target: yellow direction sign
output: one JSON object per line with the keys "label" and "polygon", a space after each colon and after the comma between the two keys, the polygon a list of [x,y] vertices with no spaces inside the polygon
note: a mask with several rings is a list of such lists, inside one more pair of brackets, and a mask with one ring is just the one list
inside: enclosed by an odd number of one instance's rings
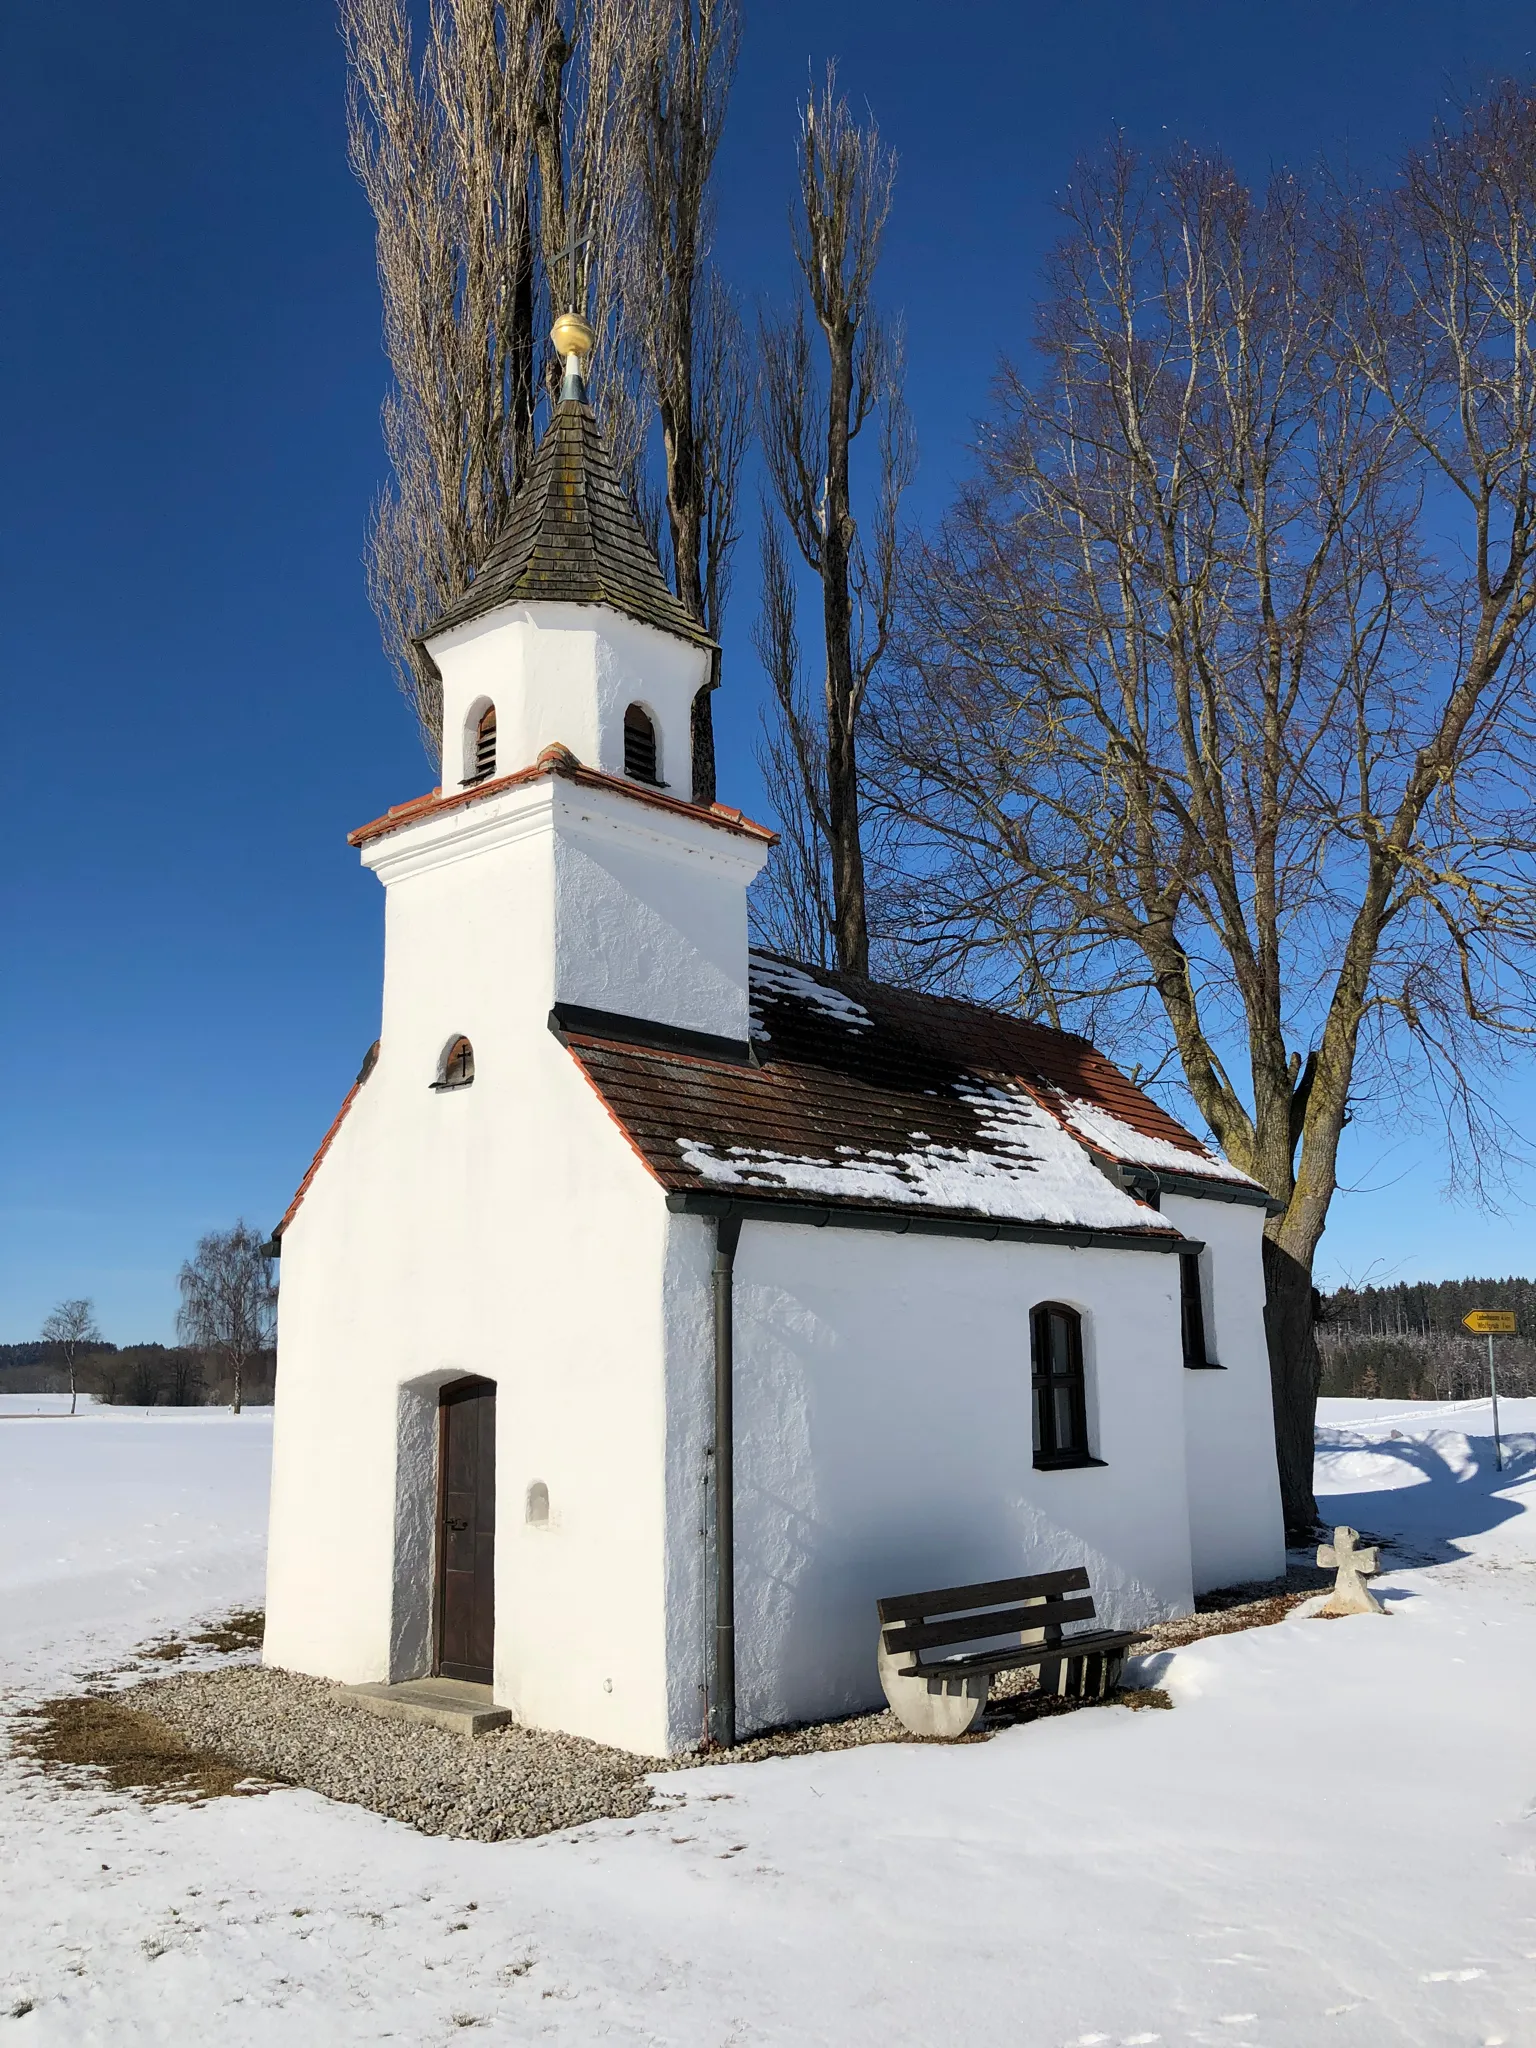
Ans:
{"label": "yellow direction sign", "polygon": [[1467,1330],[1480,1334],[1516,1334],[1517,1320],[1514,1312],[1489,1310],[1474,1310],[1465,1315],[1462,1320]]}

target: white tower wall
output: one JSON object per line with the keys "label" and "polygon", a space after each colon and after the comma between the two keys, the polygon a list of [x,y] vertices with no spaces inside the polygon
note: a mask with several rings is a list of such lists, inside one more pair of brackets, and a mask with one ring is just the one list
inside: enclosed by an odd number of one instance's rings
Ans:
{"label": "white tower wall", "polygon": [[509,605],[433,639],[428,645],[442,675],[444,704],[442,785],[445,795],[463,787],[473,776],[475,734],[482,711],[493,704],[497,715],[496,775],[505,775],[532,766],[546,746],[564,744],[583,763],[614,775],[624,774],[623,719],[629,704],[639,703],[649,714],[657,732],[659,781],[685,800],[691,795],[691,714],[694,697],[709,682],[709,651],[599,605],[541,602]]}

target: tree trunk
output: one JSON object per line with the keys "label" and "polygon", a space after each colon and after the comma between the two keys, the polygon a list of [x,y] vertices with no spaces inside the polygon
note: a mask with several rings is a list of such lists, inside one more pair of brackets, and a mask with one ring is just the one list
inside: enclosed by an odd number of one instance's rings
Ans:
{"label": "tree trunk", "polygon": [[1265,1323],[1269,1357],[1277,1457],[1283,1511],[1288,1540],[1309,1540],[1317,1522],[1317,1506],[1313,1489],[1315,1408],[1321,1376],[1321,1361],[1315,1337],[1316,1305],[1310,1260],[1303,1262],[1266,1234],[1262,1250],[1267,1293]]}
{"label": "tree trunk", "polygon": [[242,1361],[237,1357],[233,1363],[233,1395],[232,1412],[236,1417],[242,1413]]}
{"label": "tree trunk", "polygon": [[75,1360],[72,1354],[68,1361],[68,1365],[71,1399],[70,1415],[73,1417],[76,1413],[77,1393],[77,1381]]}
{"label": "tree trunk", "polygon": [[696,694],[692,702],[690,742],[691,796],[695,804],[708,806],[715,802],[717,793],[716,757],[712,707],[712,699],[718,676],[719,656],[717,651],[712,658],[710,679]]}
{"label": "tree trunk", "polygon": [[845,972],[868,977],[869,952],[860,815],[856,728],[859,698],[853,658],[850,541],[853,531],[849,476],[855,330],[845,323],[836,328],[824,322],[830,357],[826,482],[826,512],[821,567],[826,655],[827,805],[838,965]]}

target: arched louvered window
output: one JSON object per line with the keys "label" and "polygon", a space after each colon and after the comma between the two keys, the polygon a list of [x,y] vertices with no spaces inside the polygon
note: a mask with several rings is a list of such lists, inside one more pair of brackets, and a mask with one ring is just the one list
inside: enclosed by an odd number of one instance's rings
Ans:
{"label": "arched louvered window", "polygon": [[1037,1304],[1031,1314],[1032,1381],[1035,1465],[1042,1466],[1091,1463],[1089,1456],[1081,1317],[1077,1311],[1058,1302]]}
{"label": "arched louvered window", "polygon": [[626,710],[624,720],[624,764],[626,777],[654,785],[658,780],[657,743],[653,720],[639,704],[631,704]]}
{"label": "arched louvered window", "polygon": [[441,1090],[468,1086],[475,1078],[474,1050],[468,1038],[462,1035],[454,1038],[445,1050],[434,1086]]}
{"label": "arched louvered window", "polygon": [[467,780],[473,784],[493,777],[496,767],[496,714],[494,706],[487,706],[480,718],[476,729],[472,770]]}

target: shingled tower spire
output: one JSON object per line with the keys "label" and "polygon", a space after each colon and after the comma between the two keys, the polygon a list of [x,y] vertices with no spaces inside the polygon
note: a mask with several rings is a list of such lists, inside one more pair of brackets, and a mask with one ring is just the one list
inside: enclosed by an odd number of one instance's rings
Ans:
{"label": "shingled tower spire", "polygon": [[[565,348],[566,373],[562,394],[502,530],[473,583],[444,613],[431,630],[430,639],[511,603],[537,601],[608,605],[632,619],[710,649],[715,643],[672,592],[616,473],[610,448],[587,398],[583,362],[588,349]],[[591,337],[585,323],[568,314],[555,324],[556,347],[575,338],[568,330],[578,327]]]}

